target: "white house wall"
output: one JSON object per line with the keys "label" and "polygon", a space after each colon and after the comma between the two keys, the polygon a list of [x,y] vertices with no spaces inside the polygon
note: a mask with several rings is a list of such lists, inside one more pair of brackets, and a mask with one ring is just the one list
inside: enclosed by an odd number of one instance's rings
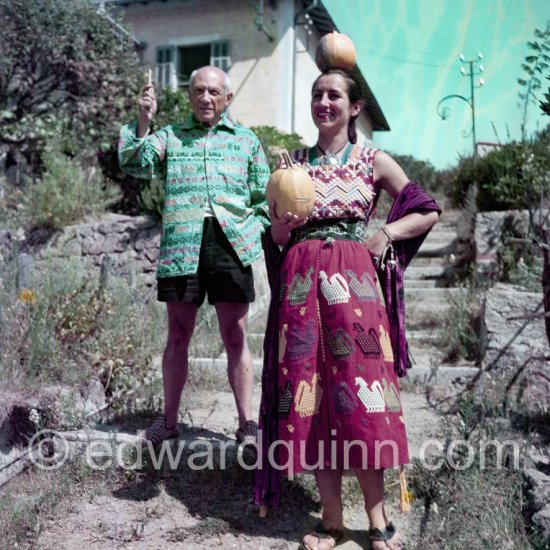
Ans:
{"label": "white house wall", "polygon": [[[263,22],[266,29],[273,37],[273,41],[255,25],[256,11],[248,0],[188,0],[184,2],[165,2],[151,1],[144,4],[131,4],[124,10],[125,24],[131,28],[139,40],[148,43],[144,55],[144,61],[151,66],[155,65],[157,47],[170,45],[183,46],[221,40],[230,40],[231,68],[229,72],[235,96],[229,112],[233,118],[246,126],[263,125],[274,126],[283,132],[297,132],[308,145],[315,144],[317,133],[310,116],[310,95],[311,85],[319,73],[314,61],[314,55],[318,37],[315,33],[307,39],[303,26],[296,26],[296,47],[294,43],[294,19],[299,3],[294,0],[279,0],[273,10],[268,2],[264,2]],[[372,137],[372,126],[366,117],[362,115],[361,130],[368,137]],[[293,63],[294,46],[296,48],[295,63]],[[293,82],[293,72],[297,78]]]}
{"label": "white house wall", "polygon": [[273,42],[255,26],[256,12],[247,0],[216,0],[190,1],[184,2],[150,2],[146,4],[132,4],[125,9],[125,23],[130,26],[138,39],[147,43],[143,61],[154,66],[157,47],[168,45],[191,45],[217,40],[230,40],[232,65],[230,71],[235,99],[229,110],[232,117],[247,126],[264,124],[274,126],[284,131],[290,131],[291,66],[293,7],[292,2],[286,1],[279,2],[276,10],[271,10],[266,2],[263,19],[266,30],[275,37]]}
{"label": "white house wall", "polygon": [[[303,24],[296,25],[296,48],[295,52],[296,68],[296,80],[294,98],[294,121],[293,130],[298,134],[302,136],[307,145],[312,145],[316,142],[317,136],[317,130],[312,121],[310,106],[311,98],[311,88],[315,79],[319,76],[320,72],[314,61],[315,51],[319,38],[319,36],[315,30],[311,30],[312,34],[308,34]],[[303,21],[302,17],[299,21]]]}

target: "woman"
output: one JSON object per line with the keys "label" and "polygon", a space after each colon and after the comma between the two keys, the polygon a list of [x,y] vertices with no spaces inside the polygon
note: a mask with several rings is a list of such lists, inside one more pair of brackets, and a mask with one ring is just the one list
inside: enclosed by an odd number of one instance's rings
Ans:
{"label": "woman", "polygon": [[[303,222],[288,212],[279,217],[274,204],[270,205],[272,241],[284,247],[275,275],[265,347],[263,390],[260,421],[263,432],[263,466],[257,472],[256,498],[259,505],[279,504],[278,469],[289,475],[313,469],[323,508],[321,523],[303,539],[301,548],[333,548],[343,536],[341,483],[343,471],[353,470],[361,486],[370,525],[369,532],[372,550],[402,548],[402,540],[384,511],[384,469],[408,463],[406,436],[395,367],[402,369],[404,360],[402,330],[389,326],[387,305],[398,311],[400,292],[381,293],[378,278],[391,270],[389,256],[399,243],[413,243],[414,252],[441,212],[432,199],[411,183],[399,165],[383,152],[356,146],[355,121],[363,107],[359,86],[349,73],[334,69],[319,75],[312,88],[311,114],[318,131],[318,142],[314,148],[295,151],[291,157],[313,177],[317,198],[309,218]],[[391,210],[400,217],[366,238],[366,226],[382,189],[399,199],[399,206]],[[402,206],[409,203],[411,189],[415,197],[413,211]],[[391,285],[397,283],[393,274],[381,283]],[[397,248],[399,262],[407,264],[411,257],[402,257]],[[398,313],[391,319],[397,326],[403,323]],[[270,445],[273,451],[266,457]]]}

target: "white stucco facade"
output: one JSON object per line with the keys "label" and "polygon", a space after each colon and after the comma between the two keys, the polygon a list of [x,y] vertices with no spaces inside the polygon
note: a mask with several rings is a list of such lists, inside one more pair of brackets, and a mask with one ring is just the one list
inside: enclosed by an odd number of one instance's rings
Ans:
{"label": "white stucco facade", "polygon": [[[310,97],[311,85],[319,73],[314,61],[315,49],[320,36],[314,27],[305,31],[302,17],[296,17],[300,12],[300,3],[295,0],[278,0],[272,5],[265,1],[261,20],[266,32],[259,29],[257,23],[258,13],[249,0],[193,0],[160,2],[154,0],[141,3],[131,3],[124,7],[124,22],[140,41],[147,44],[142,56],[147,65],[155,68],[158,48],[171,47],[175,52],[177,48],[223,41],[229,42],[230,62],[229,74],[231,78],[234,97],[230,110],[231,117],[246,126],[269,125],[288,133],[294,132],[300,135],[306,144],[311,145],[316,142],[317,132],[310,117]],[[367,114],[362,114],[358,126],[362,141],[372,139],[372,124]]]}

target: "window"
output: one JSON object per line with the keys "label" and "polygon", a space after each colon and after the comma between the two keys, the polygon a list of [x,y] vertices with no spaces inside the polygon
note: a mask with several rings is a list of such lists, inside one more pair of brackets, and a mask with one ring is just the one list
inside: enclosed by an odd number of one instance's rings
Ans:
{"label": "window", "polygon": [[210,51],[211,49],[209,44],[199,45],[182,47],[178,47],[178,86],[188,86],[191,73],[195,70],[203,66],[210,64]]}
{"label": "window", "polygon": [[170,87],[174,89],[177,85],[175,66],[175,48],[170,46],[166,47],[161,47],[157,48],[156,71],[156,82],[159,84],[161,88]]}
{"label": "window", "polygon": [[230,49],[230,41],[215,41],[215,42],[185,46],[164,46],[157,48],[156,80],[161,87],[169,86],[173,88],[188,86],[191,73],[202,66],[211,65],[218,67],[225,71],[229,70],[231,66]]}

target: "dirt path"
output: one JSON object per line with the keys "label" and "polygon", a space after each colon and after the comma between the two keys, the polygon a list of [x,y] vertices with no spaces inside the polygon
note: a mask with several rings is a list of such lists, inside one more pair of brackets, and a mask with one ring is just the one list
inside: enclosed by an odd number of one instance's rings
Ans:
{"label": "dirt path", "polygon": [[[129,480],[117,475],[113,484],[93,484],[84,495],[62,506],[68,513],[47,522],[34,547],[42,549],[146,549],[174,548],[188,549],[211,548],[273,549],[296,548],[297,542],[319,516],[319,507],[314,489],[312,476],[304,476],[283,485],[283,507],[270,513],[268,519],[260,519],[252,500],[253,475],[235,465],[227,470],[192,471],[188,468],[171,471],[150,471]],[[233,396],[229,391],[209,392],[191,391],[187,401],[190,411],[185,420],[191,424],[191,430],[209,437],[214,433],[219,440],[230,438],[235,425]],[[436,437],[438,432],[438,417],[427,405],[423,395],[403,392],[402,399],[406,419],[411,454],[416,455],[424,439]],[[346,497],[345,522],[347,528],[346,542],[338,547],[347,550],[364,547],[366,540],[366,517],[358,487],[353,478],[347,478],[344,484]],[[407,538],[414,539],[418,530],[419,503],[410,514],[400,514],[396,509],[398,493],[396,474],[390,474],[388,504],[391,515]]]}

